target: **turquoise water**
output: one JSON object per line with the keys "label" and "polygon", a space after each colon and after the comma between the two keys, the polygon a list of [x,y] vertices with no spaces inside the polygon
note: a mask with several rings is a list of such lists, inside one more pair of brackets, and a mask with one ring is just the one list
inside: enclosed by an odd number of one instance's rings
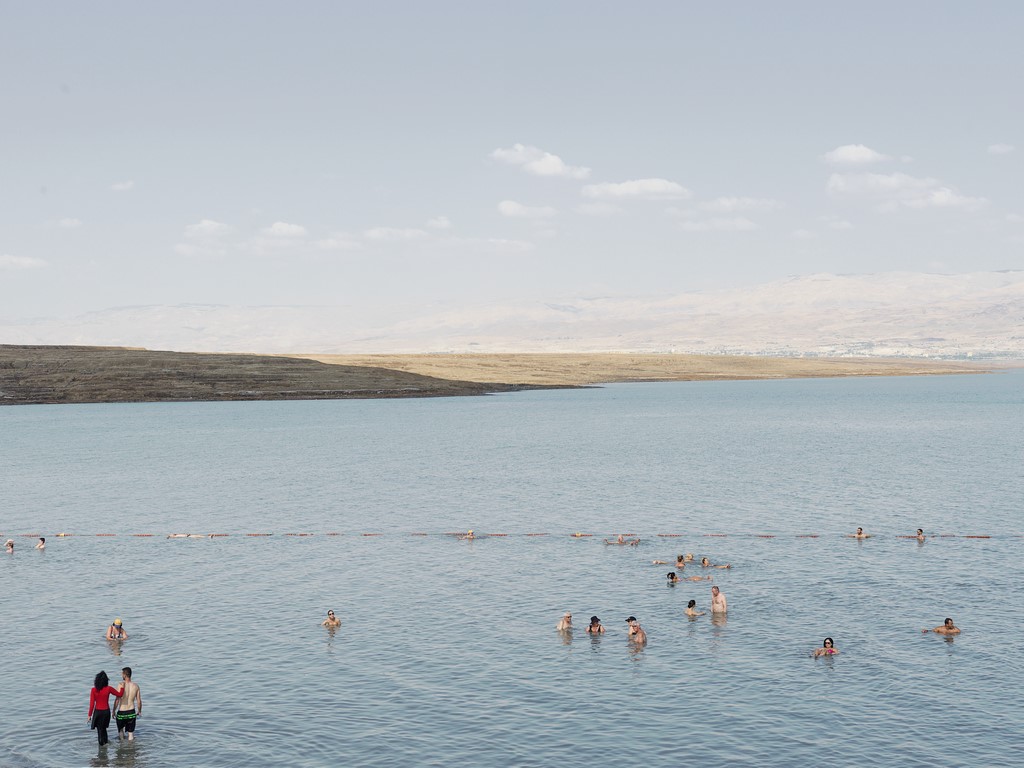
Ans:
{"label": "turquoise water", "polygon": [[[471,399],[27,407],[0,409],[0,529],[7,535],[38,532],[49,537],[45,553],[17,535],[17,552],[0,560],[0,653],[14,682],[0,705],[0,766],[590,765],[596,760],[635,760],[654,765],[694,758],[704,765],[1010,764],[1019,759],[1023,666],[1018,654],[1024,520],[1024,374],[1014,373],[932,378],[618,385],[602,389],[523,393]],[[136,744],[99,749],[84,722],[91,679],[102,668],[114,678],[122,665],[132,665],[145,701]],[[709,583],[665,584],[666,565],[680,551],[734,565],[713,575],[731,605],[727,621],[682,616],[688,598],[708,609]],[[633,613],[650,635],[646,649],[629,647],[623,619]],[[112,617],[121,616],[132,638],[117,649],[101,638]],[[965,629],[954,641],[919,632],[948,616]],[[604,546],[600,537],[628,531],[642,536],[636,548]],[[470,529],[510,535],[459,542],[444,532]],[[808,657],[828,634],[842,653],[829,660]],[[581,631],[591,614],[600,615],[609,632],[594,640]],[[573,611],[578,629],[568,637],[553,629],[564,609]],[[168,532],[229,533],[215,539],[165,540]],[[317,625],[332,607],[344,623],[334,634]],[[923,543],[897,538],[919,527],[936,536]],[[843,537],[858,525],[877,536],[864,542]]]}

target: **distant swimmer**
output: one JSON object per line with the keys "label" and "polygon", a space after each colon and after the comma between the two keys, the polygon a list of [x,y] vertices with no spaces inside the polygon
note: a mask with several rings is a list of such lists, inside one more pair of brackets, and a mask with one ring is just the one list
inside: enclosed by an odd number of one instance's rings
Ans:
{"label": "distant swimmer", "polygon": [[586,629],[586,632],[590,634],[605,634],[605,629],[601,623],[599,617],[595,616],[591,616],[590,623]]}
{"label": "distant swimmer", "polygon": [[40,537],[35,549],[40,550],[45,550],[46,544],[45,537]]}
{"label": "distant swimmer", "polygon": [[692,599],[688,602],[685,612],[686,615],[693,617],[705,615],[705,612],[696,610],[696,601]]}
{"label": "distant swimmer", "polygon": [[166,538],[170,539],[185,538],[189,538],[191,534],[178,533],[180,534],[168,534]]}
{"label": "distant swimmer", "polygon": [[615,540],[604,539],[604,544],[615,545],[623,545],[636,546],[641,542],[639,538],[626,539],[623,534],[619,534]]}
{"label": "distant swimmer", "polygon": [[123,621],[119,618],[115,618],[111,625],[108,628],[105,635],[107,640],[125,640],[129,638],[123,626]]}
{"label": "distant swimmer", "polygon": [[125,666],[122,670],[122,677],[123,681],[120,695],[115,703],[115,717],[119,740],[127,736],[127,741],[134,741],[134,735],[137,717],[142,713],[142,702],[141,693],[138,685],[132,681],[132,669]]}
{"label": "distant swimmer", "polygon": [[475,537],[473,529],[468,529],[467,533],[458,535],[459,540],[471,540],[475,539]]}
{"label": "distant swimmer", "polygon": [[652,561],[652,564],[659,565],[669,564],[668,563],[667,561],[657,560],[657,559]]}
{"label": "distant swimmer", "polygon": [[678,576],[675,572],[667,572],[667,580],[670,585],[676,584],[681,581]]}
{"label": "distant swimmer", "polygon": [[703,580],[712,581],[713,577],[709,575],[704,575],[700,576],[696,575],[694,576],[688,577],[683,580],[688,581],[694,582],[699,581],[705,581]]}
{"label": "distant swimmer", "polygon": [[340,619],[337,618],[333,610],[328,610],[327,614],[327,618],[321,623],[321,627],[322,626],[330,628],[335,628],[341,625]]}
{"label": "distant swimmer", "polygon": [[639,624],[635,616],[631,616],[626,619],[627,624],[629,625],[628,636],[629,641],[639,645],[645,645],[647,641],[647,637],[646,633]]}
{"label": "distant swimmer", "polygon": [[953,635],[960,634],[961,630],[955,626],[951,618],[946,618],[943,625],[930,629],[926,628],[922,630],[923,633],[932,632],[945,635]]}
{"label": "distant swimmer", "polygon": [[711,607],[711,612],[723,614],[727,612],[727,603],[726,596],[722,594],[718,586],[713,586],[711,589],[712,596]]}
{"label": "distant swimmer", "polygon": [[14,545],[15,543],[13,539],[8,539],[5,543],[5,549],[6,553],[13,554],[14,550]]}
{"label": "distant swimmer", "polygon": [[686,553],[684,558],[684,562],[688,563],[693,561],[694,559],[694,554],[692,553]]}
{"label": "distant swimmer", "polygon": [[562,618],[556,626],[556,629],[560,631],[570,630],[573,628],[572,623],[572,615],[570,611],[566,611]]}
{"label": "distant swimmer", "polygon": [[923,529],[918,528],[915,538],[920,542],[924,542],[926,538],[924,534]]}
{"label": "distant swimmer", "polygon": [[701,559],[701,566],[705,568],[709,568],[710,567],[715,568],[726,569],[731,568],[731,564],[724,564],[720,565],[716,564],[712,564],[706,556]]}
{"label": "distant swimmer", "polygon": [[823,642],[823,646],[814,650],[813,657],[837,655],[840,652],[834,647],[834,643],[832,637],[826,637]]}
{"label": "distant swimmer", "polygon": [[678,554],[676,560],[675,567],[679,569],[685,568],[686,562],[684,555]]}
{"label": "distant swimmer", "polygon": [[848,534],[847,537],[854,538],[860,540],[872,537],[870,536],[872,535],[864,533],[863,528],[858,527],[855,534]]}

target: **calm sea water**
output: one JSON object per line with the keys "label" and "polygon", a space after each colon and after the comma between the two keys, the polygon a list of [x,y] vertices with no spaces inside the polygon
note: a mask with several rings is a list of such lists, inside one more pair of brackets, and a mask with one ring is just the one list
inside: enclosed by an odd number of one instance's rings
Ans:
{"label": "calm sea water", "polygon": [[[1020,657],[1024,539],[1024,371],[996,375],[929,378],[619,385],[594,390],[534,392],[470,399],[19,407],[0,409],[0,528],[5,535],[39,532],[49,538],[45,553],[17,535],[17,552],[0,560],[0,654],[10,682],[0,704],[0,766],[59,766],[585,765],[622,760],[653,766],[692,760],[702,765],[1020,765],[1024,665]],[[145,700],[136,744],[98,748],[85,718],[92,677],[102,668],[114,679],[123,665],[133,666]],[[709,582],[665,586],[666,561],[684,551],[734,565],[713,575],[731,605],[725,622],[682,615],[687,599],[709,606]],[[624,618],[636,614],[650,638],[642,651],[627,644]],[[108,646],[101,634],[118,615],[132,637],[120,647]],[[953,640],[919,632],[948,616],[965,629]],[[935,536],[923,544],[898,538],[921,526],[931,534],[990,535],[988,539]],[[622,531],[641,535],[639,547],[605,546],[600,539]],[[461,542],[443,533],[470,528],[510,535]],[[842,653],[829,661],[808,657],[828,634]],[[582,630],[591,614],[602,617],[608,634],[592,640]],[[564,610],[573,611],[578,630],[562,636],[553,627]],[[169,532],[230,533],[221,539],[165,540]],[[318,625],[332,607],[344,624],[333,634]],[[859,525],[877,536],[862,542],[843,537]]]}

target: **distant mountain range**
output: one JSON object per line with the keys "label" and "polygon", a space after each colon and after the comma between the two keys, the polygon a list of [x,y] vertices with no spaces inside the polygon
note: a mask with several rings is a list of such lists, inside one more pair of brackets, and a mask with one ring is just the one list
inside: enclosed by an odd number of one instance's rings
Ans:
{"label": "distant mountain range", "polygon": [[287,353],[576,352],[615,351],[778,355],[891,356],[991,359],[1024,359],[1024,270],[951,275],[904,273],[853,275],[816,274],[743,288],[652,297],[575,297],[542,302],[517,302],[442,307],[433,311],[379,310],[375,321],[356,308],[341,306],[247,306],[189,305],[119,307],[67,319],[0,320],[0,343],[132,346],[177,351]]}

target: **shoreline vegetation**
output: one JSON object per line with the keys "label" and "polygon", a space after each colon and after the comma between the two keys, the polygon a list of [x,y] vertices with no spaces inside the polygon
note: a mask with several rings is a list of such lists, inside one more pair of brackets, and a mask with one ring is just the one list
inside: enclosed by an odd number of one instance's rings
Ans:
{"label": "shoreline vegetation", "polygon": [[303,354],[285,355],[223,354],[158,351],[121,347],[0,345],[0,404],[117,403],[135,402],[342,399],[463,396],[537,389],[572,388],[622,382],[705,381],[870,376],[940,375],[990,372],[998,366],[935,360],[858,358],[788,358],[674,354],[591,353],[513,353],[338,355]]}

